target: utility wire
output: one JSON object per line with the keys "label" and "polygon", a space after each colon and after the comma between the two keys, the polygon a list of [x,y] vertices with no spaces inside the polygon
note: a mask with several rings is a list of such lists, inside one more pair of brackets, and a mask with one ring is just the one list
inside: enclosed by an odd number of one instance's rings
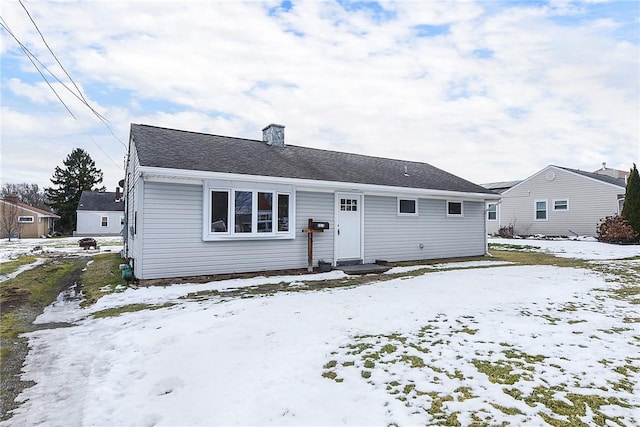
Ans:
{"label": "utility wire", "polygon": [[[39,62],[40,62],[17,38],[14,34],[8,27],[4,19],[0,17],[0,24],[15,40],[26,55],[34,67],[50,88],[72,117],[77,120],[77,119],[70,109],[61,98],[55,89],[34,61],[34,59]],[[47,68],[47,72],[48,70],[51,75],[51,73]]]}
{"label": "utility wire", "polygon": [[70,75],[66,70],[47,42],[44,36],[28,10],[22,1],[23,0],[18,0],[19,2],[40,36],[43,42],[51,54],[65,74],[74,86],[76,88],[77,92],[82,99],[87,106],[88,102],[84,97],[80,89]]}
{"label": "utility wire", "polygon": [[32,64],[72,117],[77,120],[77,119],[70,109],[62,99],[38,66],[33,60],[37,61],[40,65],[45,70],[58,82],[83,104],[90,109],[93,113],[105,126],[111,135],[126,149],[127,146],[115,133],[109,124],[108,120],[94,109],[88,102],[73,79],[62,65],[55,54],[49,46],[40,30],[21,0],[18,0],[32,22],[47,48],[76,89],[77,93],[67,86],[67,84],[60,79],[25,46],[10,29],[4,18],[0,17],[0,26],[5,29],[18,44],[29,59]]}

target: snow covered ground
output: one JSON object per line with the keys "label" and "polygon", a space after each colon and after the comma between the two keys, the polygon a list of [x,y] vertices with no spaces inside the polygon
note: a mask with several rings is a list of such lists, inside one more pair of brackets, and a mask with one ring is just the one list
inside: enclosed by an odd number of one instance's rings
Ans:
{"label": "snow covered ground", "polygon": [[15,258],[26,255],[32,255],[36,256],[59,253],[68,254],[92,254],[100,252],[119,252],[122,248],[122,239],[117,236],[94,237],[99,245],[99,250],[85,250],[79,247],[78,242],[82,237],[51,238],[47,239],[14,239],[11,241],[4,239],[0,241],[0,264]]}
{"label": "snow covered ground", "polygon": [[[426,274],[351,287],[298,292],[300,282],[350,278],[339,272],[305,276],[273,277],[133,289],[103,297],[92,309],[58,303],[37,321],[72,321],[74,326],[28,333],[30,349],[22,379],[37,383],[18,396],[23,403],[3,425],[91,426],[330,425],[429,425],[448,422],[523,425],[544,425],[576,409],[585,424],[606,419],[609,425],[640,425],[640,305],[612,297],[611,291],[622,286],[596,271],[548,266],[525,266],[483,261],[478,263],[442,264]],[[597,260],[600,266],[639,270],[639,260],[603,261],[640,255],[640,247],[605,245],[597,242],[507,240],[505,244],[529,245],[563,256]],[[244,298],[186,298],[190,293],[209,290],[221,291],[282,282],[289,283],[290,291]],[[135,303],[160,304],[171,302],[171,307],[127,313],[116,317],[91,318],[93,311]]]}

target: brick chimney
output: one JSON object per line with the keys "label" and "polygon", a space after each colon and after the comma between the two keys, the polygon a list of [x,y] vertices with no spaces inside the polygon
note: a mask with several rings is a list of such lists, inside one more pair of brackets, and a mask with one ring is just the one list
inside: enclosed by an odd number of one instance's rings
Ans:
{"label": "brick chimney", "polygon": [[276,124],[270,124],[262,130],[263,134],[263,141],[269,145],[281,147],[284,147],[284,130],[285,126]]}
{"label": "brick chimney", "polygon": [[116,187],[115,202],[120,202],[121,200],[121,196],[120,187],[118,186]]}

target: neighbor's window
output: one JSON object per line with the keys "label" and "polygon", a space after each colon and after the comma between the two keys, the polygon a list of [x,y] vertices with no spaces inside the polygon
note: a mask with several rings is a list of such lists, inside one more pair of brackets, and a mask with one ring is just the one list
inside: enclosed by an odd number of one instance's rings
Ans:
{"label": "neighbor's window", "polygon": [[539,201],[535,201],[535,220],[547,220],[547,201],[545,200],[537,200]]}
{"label": "neighbor's window", "polygon": [[493,203],[489,204],[488,203],[487,212],[487,220],[492,221],[498,220],[497,219],[497,204]]}
{"label": "neighbor's window", "polygon": [[398,198],[397,215],[410,215],[415,216],[418,214],[417,209],[417,199],[404,199]]}
{"label": "neighbor's window", "polygon": [[291,225],[291,194],[273,191],[222,189],[210,189],[208,193],[210,205],[208,214],[209,220],[209,227],[203,238],[207,240],[215,235],[221,238],[245,237],[278,238],[288,238],[293,237]]}
{"label": "neighbor's window", "polygon": [[554,200],[554,211],[564,211],[568,210],[568,200],[564,199],[560,200]]}
{"label": "neighbor's window", "polygon": [[19,216],[18,219],[18,223],[33,223],[34,221],[34,217],[32,216]]}
{"label": "neighbor's window", "polygon": [[462,202],[452,201],[447,201],[447,216],[463,216],[463,206]]}
{"label": "neighbor's window", "polygon": [[102,216],[101,219],[101,226],[103,227],[107,227],[108,225],[108,217],[106,216]]}

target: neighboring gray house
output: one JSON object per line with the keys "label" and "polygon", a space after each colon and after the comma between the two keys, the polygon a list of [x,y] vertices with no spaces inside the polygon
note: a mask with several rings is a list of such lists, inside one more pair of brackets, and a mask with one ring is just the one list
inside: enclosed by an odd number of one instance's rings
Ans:
{"label": "neighboring gray house", "polygon": [[498,183],[484,184],[485,188],[500,192],[501,198],[500,202],[490,201],[487,205],[487,232],[491,234],[497,233],[500,227],[513,226],[516,234],[523,235],[569,236],[574,235],[596,236],[598,223],[604,218],[621,212],[626,186],[625,180],[601,174],[550,165],[525,180],[506,183]]}
{"label": "neighboring gray house", "polygon": [[123,227],[124,213],[124,202],[121,198],[120,188],[118,187],[116,192],[101,192],[83,191],[77,209],[77,224],[74,236],[91,236],[120,235]]}
{"label": "neighboring gray house", "polygon": [[484,217],[485,201],[497,196],[479,186],[427,164],[286,145],[284,141],[284,125],[270,125],[263,130],[263,140],[252,140],[132,124],[124,190],[127,230],[123,253],[129,262],[137,279],[148,279],[301,268],[307,267],[307,235],[302,230],[307,228],[308,219],[329,222],[329,230],[313,235],[313,266],[320,260],[332,263],[371,263],[377,260],[397,261],[485,255],[487,242]]}

